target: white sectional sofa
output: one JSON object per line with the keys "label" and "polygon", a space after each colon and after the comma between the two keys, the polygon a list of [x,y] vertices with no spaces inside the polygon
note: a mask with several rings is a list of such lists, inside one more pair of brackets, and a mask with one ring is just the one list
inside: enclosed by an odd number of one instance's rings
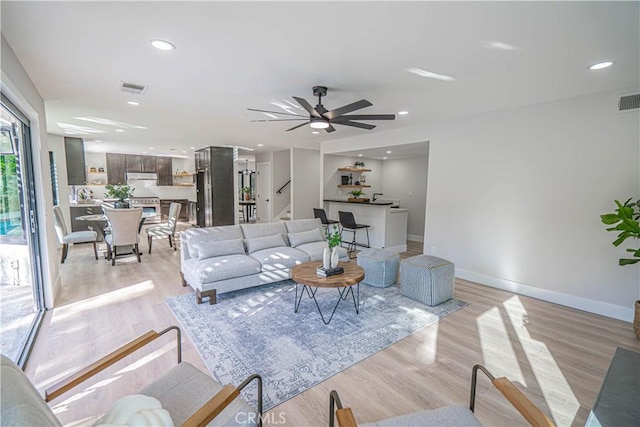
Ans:
{"label": "white sectional sofa", "polygon": [[[190,286],[196,291],[196,300],[200,304],[204,298],[209,298],[209,304],[216,304],[216,295],[224,293],[283,280],[291,278],[290,271],[293,266],[310,261],[321,261],[324,248],[328,247],[320,219],[305,219],[285,222],[248,224],[229,226],[198,228],[190,229],[181,233],[181,274],[183,286]],[[349,261],[347,252],[344,248],[338,248],[341,261]]]}

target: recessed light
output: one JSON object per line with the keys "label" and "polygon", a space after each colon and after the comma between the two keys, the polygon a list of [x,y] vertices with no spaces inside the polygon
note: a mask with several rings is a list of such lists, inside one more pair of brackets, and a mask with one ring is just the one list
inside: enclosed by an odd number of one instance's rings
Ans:
{"label": "recessed light", "polygon": [[485,43],[485,47],[486,47],[490,49],[506,51],[514,51],[519,49],[517,47],[507,43],[499,41],[492,41],[490,42]]}
{"label": "recessed light", "polygon": [[121,133],[125,131],[122,129],[116,129],[115,131]]}
{"label": "recessed light", "polygon": [[313,131],[312,134],[318,134],[321,132],[315,131]]}
{"label": "recessed light", "polygon": [[610,61],[606,61],[600,63],[594,64],[590,66],[589,67],[590,70],[598,70],[610,67],[615,62]]}
{"label": "recessed light", "polygon": [[139,102],[131,100],[125,102],[128,104],[134,106],[139,106],[140,104]]}
{"label": "recessed light", "polygon": [[435,79],[445,81],[453,81],[456,79],[452,77],[445,75],[435,73],[418,68],[412,67],[406,69],[406,71],[415,74],[419,76]]}
{"label": "recessed light", "polygon": [[383,157],[383,160],[387,160],[389,158],[387,157]]}
{"label": "recessed light", "polygon": [[155,147],[148,147],[149,150],[155,150]]}
{"label": "recessed light", "polygon": [[196,147],[192,146],[188,148],[192,149],[190,150],[195,150]]}
{"label": "recessed light", "polygon": [[93,142],[99,143],[103,141],[100,140],[94,140]]}
{"label": "recessed light", "polygon": [[399,110],[398,115],[406,115],[410,113],[407,111],[400,111]]}
{"label": "recessed light", "polygon": [[265,145],[263,144],[257,144],[258,147],[262,147]]}
{"label": "recessed light", "polygon": [[187,153],[187,151],[183,150],[182,149],[182,153]]}
{"label": "recessed light", "polygon": [[393,152],[389,150],[385,152],[387,153],[385,154],[390,154]]}
{"label": "recessed light", "polygon": [[158,39],[155,39],[151,41],[152,46],[159,50],[168,51],[173,50],[177,47],[171,43],[167,41]]}

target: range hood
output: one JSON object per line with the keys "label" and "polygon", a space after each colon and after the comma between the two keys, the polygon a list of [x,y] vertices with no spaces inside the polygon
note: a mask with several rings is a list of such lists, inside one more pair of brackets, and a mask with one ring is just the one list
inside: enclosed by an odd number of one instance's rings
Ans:
{"label": "range hood", "polygon": [[127,172],[126,177],[127,177],[127,181],[138,180],[150,180],[157,181],[158,178],[156,173],[137,173]]}

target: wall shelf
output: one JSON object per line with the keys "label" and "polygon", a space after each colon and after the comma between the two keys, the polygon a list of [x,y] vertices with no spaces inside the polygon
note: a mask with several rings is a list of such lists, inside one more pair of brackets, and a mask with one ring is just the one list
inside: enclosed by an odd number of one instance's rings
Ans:
{"label": "wall shelf", "polygon": [[338,171],[353,172],[358,172],[356,173],[363,172],[371,172],[371,169],[358,168],[348,167],[344,167],[342,168],[338,168]]}
{"label": "wall shelf", "polygon": [[366,185],[362,184],[364,185],[339,185],[336,187],[341,188],[369,188],[372,186],[370,185]]}

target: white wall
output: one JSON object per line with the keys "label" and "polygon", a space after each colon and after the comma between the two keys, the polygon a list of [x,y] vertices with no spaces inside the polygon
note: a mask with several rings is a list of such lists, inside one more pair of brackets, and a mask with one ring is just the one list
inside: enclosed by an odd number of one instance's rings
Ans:
{"label": "white wall", "polygon": [[273,177],[272,182],[272,204],[273,214],[277,216],[289,206],[291,201],[291,185],[288,185],[283,189],[281,194],[276,193],[283,185],[291,179],[291,155],[290,150],[285,150],[281,151],[273,152],[273,162],[272,173]]}
{"label": "white wall", "polygon": [[318,178],[320,175],[320,152],[315,150],[295,149],[294,147],[291,151],[292,190],[291,188],[291,219],[298,219],[313,218],[313,208],[319,206],[317,205],[320,195],[320,190],[318,184]]}
{"label": "white wall", "polygon": [[40,243],[42,250],[43,285],[45,298],[45,304],[47,308],[53,307],[55,296],[59,290],[61,285],[57,261],[57,241],[53,224],[53,201],[49,171],[48,153],[49,149],[49,137],[46,131],[46,119],[43,99],[40,95],[4,37],[2,35],[0,48],[1,56],[0,64],[2,72],[0,83],[3,93],[30,119],[31,137],[35,173],[38,220],[38,225],[40,232]]}
{"label": "white wall", "polygon": [[424,236],[427,189],[428,156],[421,157],[382,161],[382,185],[380,189],[383,194],[380,198],[385,199],[400,199],[400,206],[408,210],[408,221],[407,232],[409,240],[422,241]]}
{"label": "white wall", "polygon": [[[256,153],[255,155],[256,171],[257,169],[257,165],[261,163],[269,163],[271,166],[271,172],[273,176],[273,168],[274,156],[273,152],[265,152],[263,153]],[[258,212],[258,216],[260,217],[262,222],[270,222],[274,216],[273,207],[273,203],[268,203],[269,211],[267,212]],[[256,189],[259,188],[258,182],[261,178],[258,174],[256,177]],[[256,209],[259,210],[259,205],[260,205],[257,201]],[[271,181],[273,184],[273,179]],[[273,185],[271,183],[271,188]],[[273,189],[271,191],[273,194]]]}
{"label": "white wall", "polygon": [[626,88],[619,91],[596,94],[435,124],[417,126],[355,138],[322,143],[322,152],[336,152],[347,143],[352,150],[430,140],[430,150],[425,245],[426,254],[435,246],[437,255],[456,262],[456,275],[474,281],[597,313],[627,320],[633,317],[633,301],[640,297],[640,265],[621,267],[616,262],[625,252],[610,245],[615,236],[600,223],[599,215],[614,209],[613,200],[640,196],[640,121],[638,111],[619,113],[616,108],[619,96],[637,92],[639,88]]}

